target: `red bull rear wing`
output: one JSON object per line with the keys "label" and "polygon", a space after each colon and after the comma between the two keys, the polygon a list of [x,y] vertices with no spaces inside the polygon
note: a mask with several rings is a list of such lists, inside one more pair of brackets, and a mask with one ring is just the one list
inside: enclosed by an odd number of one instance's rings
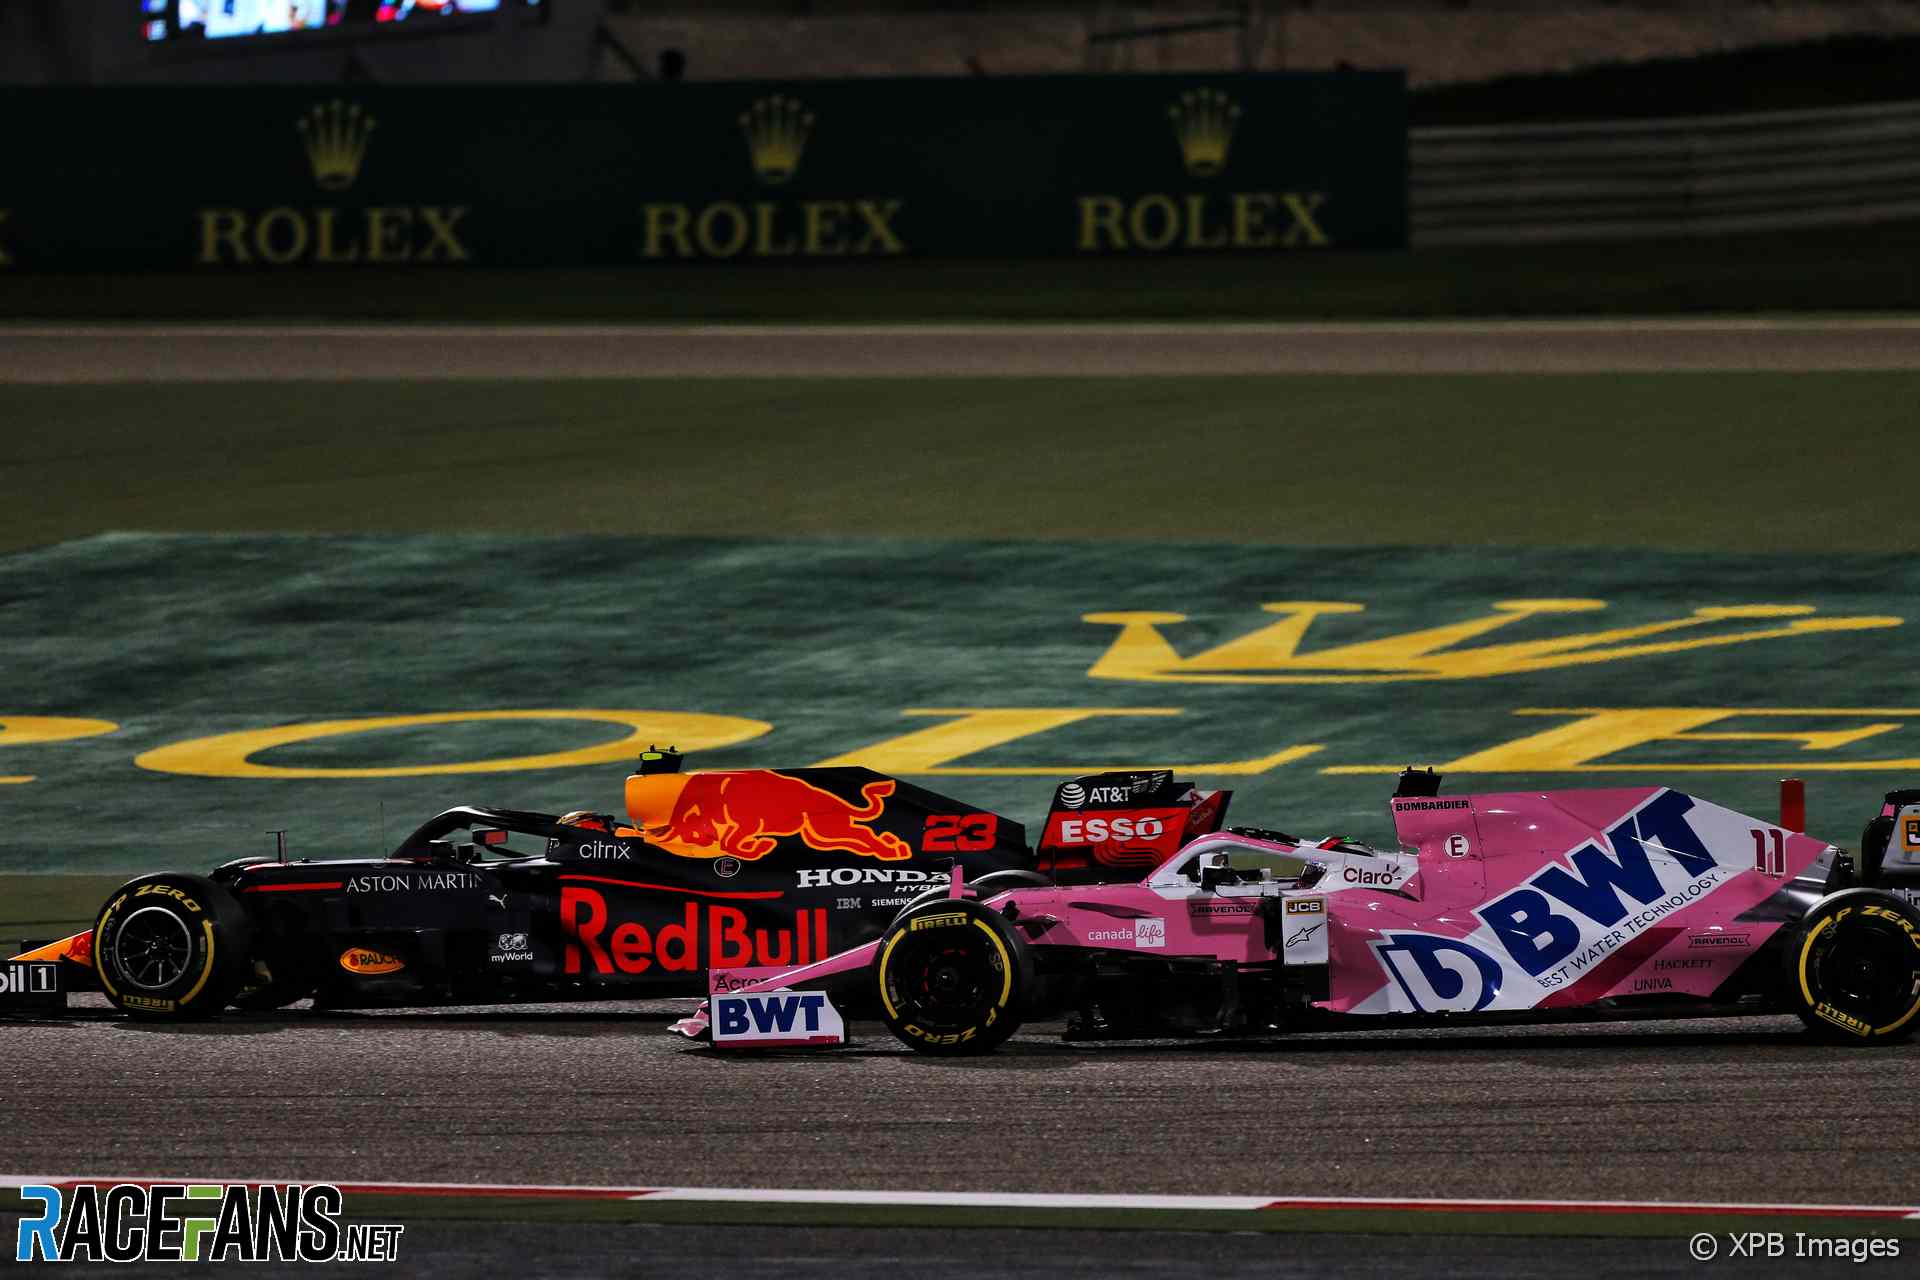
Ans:
{"label": "red bull rear wing", "polygon": [[1195,838],[1221,829],[1232,791],[1200,792],[1188,781],[1175,779],[1169,770],[1098,773],[1073,779],[1057,787],[1036,854],[1037,869],[1062,883],[1138,878]]}

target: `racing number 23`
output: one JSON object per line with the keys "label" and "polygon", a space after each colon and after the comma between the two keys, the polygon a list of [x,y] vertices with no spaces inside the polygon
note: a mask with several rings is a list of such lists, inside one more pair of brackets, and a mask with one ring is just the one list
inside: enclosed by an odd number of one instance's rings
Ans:
{"label": "racing number 23", "polygon": [[978,812],[958,815],[927,815],[921,848],[926,852],[974,852],[992,849],[997,832],[997,816],[991,813]]}

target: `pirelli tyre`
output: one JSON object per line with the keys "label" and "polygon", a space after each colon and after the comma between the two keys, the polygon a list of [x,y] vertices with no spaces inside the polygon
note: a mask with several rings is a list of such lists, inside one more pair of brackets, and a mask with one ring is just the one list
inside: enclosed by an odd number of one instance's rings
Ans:
{"label": "pirelli tyre", "polygon": [[1862,888],[1842,891],[1820,901],[1805,916],[1787,952],[1789,993],[1796,1010],[1813,1032],[1826,1039],[1859,1044],[1893,1042],[1920,1030],[1920,911],[1906,901],[1885,892]]}
{"label": "pirelli tyre", "polygon": [[929,1054],[956,1055],[984,1053],[1001,1044],[1017,1029],[1031,977],[1031,959],[1026,945],[1004,917],[970,900],[947,899],[925,903],[896,919],[879,941],[873,972],[881,1018],[896,1037],[915,1050]]}
{"label": "pirelli tyre", "polygon": [[175,872],[142,876],[121,887],[101,908],[94,925],[93,954],[96,973],[109,1000],[131,1016],[155,1019],[189,1019],[213,1015],[223,1008],[253,973],[249,953],[251,927],[244,911],[229,891],[204,878]]}

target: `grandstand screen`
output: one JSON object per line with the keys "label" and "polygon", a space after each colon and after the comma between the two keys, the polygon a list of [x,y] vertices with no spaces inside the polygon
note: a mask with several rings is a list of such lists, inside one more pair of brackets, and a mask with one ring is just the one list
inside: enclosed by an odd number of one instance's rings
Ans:
{"label": "grandstand screen", "polygon": [[547,0],[138,0],[143,36],[150,42],[268,37],[321,29],[356,30],[403,24],[413,27],[511,7],[532,13],[542,10]]}

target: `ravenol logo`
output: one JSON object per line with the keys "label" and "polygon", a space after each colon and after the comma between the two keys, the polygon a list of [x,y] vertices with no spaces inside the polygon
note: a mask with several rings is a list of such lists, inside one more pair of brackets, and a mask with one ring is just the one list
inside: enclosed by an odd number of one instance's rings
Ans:
{"label": "ravenol logo", "polygon": [[203,1261],[242,1262],[396,1261],[403,1225],[342,1224],[343,1196],[332,1184],[120,1184],[104,1187],[94,1184],[24,1185],[19,1192],[24,1202],[39,1202],[39,1215],[23,1214],[16,1232],[16,1261],[161,1262]]}
{"label": "ravenol logo", "polygon": [[[1162,682],[1264,684],[1346,683],[1485,678],[1794,636],[1900,626],[1902,618],[1882,616],[1812,617],[1814,606],[1762,604],[1699,607],[1685,617],[1541,639],[1461,647],[1488,634],[1537,617],[1603,611],[1607,602],[1588,599],[1525,599],[1494,602],[1491,615],[1302,653],[1308,631],[1320,618],[1361,613],[1365,605],[1346,602],[1274,602],[1260,607],[1281,619],[1202,653],[1182,657],[1160,628],[1188,620],[1180,613],[1133,611],[1088,613],[1082,621],[1121,627],[1120,634],[1087,673],[1092,678]],[[1725,625],[1744,621],[1764,624],[1735,630]]]}

